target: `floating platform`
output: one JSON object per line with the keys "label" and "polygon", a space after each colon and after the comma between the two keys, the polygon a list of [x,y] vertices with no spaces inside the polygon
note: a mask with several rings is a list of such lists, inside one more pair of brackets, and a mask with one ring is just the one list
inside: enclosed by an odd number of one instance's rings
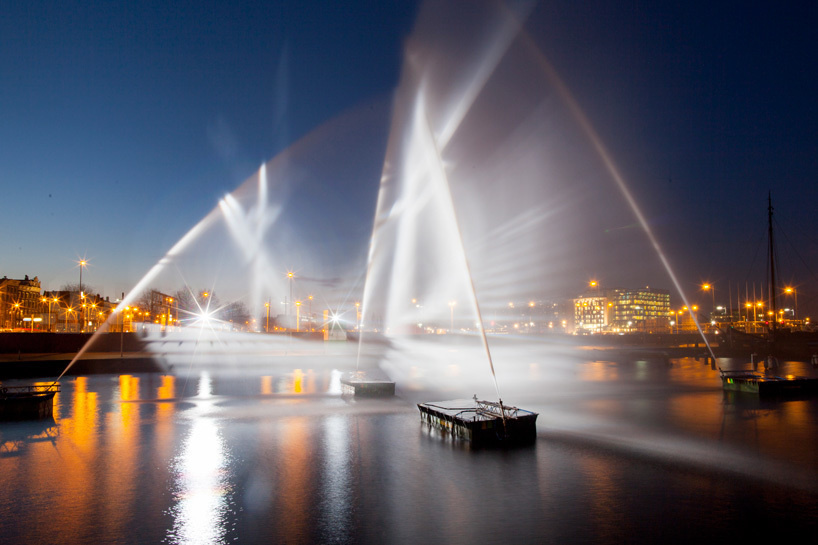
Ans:
{"label": "floating platform", "polygon": [[818,378],[812,378],[788,375],[783,377],[779,376],[773,376],[745,370],[727,371],[721,370],[721,376],[724,390],[747,393],[765,397],[776,397],[813,395],[818,394]]}
{"label": "floating platform", "polygon": [[355,372],[341,378],[342,392],[345,395],[351,395],[357,397],[390,397],[395,395],[395,382],[390,380],[386,377],[380,378],[364,372]]}
{"label": "floating platform", "polygon": [[0,387],[0,420],[32,420],[50,418],[53,414],[53,398],[59,390],[59,384],[50,386],[15,386]]}
{"label": "floating platform", "polygon": [[475,446],[502,445],[500,444],[517,445],[532,444],[536,439],[536,425],[537,413],[498,403],[478,400],[476,396],[471,400],[456,400],[422,403],[418,404],[422,421],[430,426],[451,434],[453,438],[471,441]]}

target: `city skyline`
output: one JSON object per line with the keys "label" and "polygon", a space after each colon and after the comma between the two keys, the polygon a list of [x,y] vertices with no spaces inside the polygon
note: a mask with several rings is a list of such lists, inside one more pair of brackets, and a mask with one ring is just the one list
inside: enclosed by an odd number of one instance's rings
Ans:
{"label": "city skyline", "polygon": [[[0,273],[13,278],[37,275],[49,291],[77,281],[77,261],[87,258],[86,281],[106,296],[129,291],[165,252],[228,194],[283,150],[355,127],[356,169],[337,169],[329,159],[314,184],[287,188],[303,223],[313,226],[323,218],[345,218],[343,237],[327,225],[319,229],[327,246],[336,245],[353,266],[334,270],[302,269],[302,276],[324,279],[362,269],[373,220],[393,101],[403,63],[403,52],[421,8],[413,4],[386,7],[355,3],[342,9],[312,4],[270,8],[242,4],[204,12],[184,3],[168,11],[158,5],[102,10],[93,5],[76,6],[69,18],[58,7],[13,7],[1,27],[10,45],[0,57],[9,85],[4,85],[4,123],[0,131],[3,185],[9,205],[0,221],[7,236],[0,245]],[[784,285],[810,282],[816,251],[807,205],[815,196],[816,107],[810,102],[816,86],[807,73],[817,54],[810,36],[816,8],[790,8],[773,13],[751,6],[736,14],[729,8],[696,3],[674,8],[639,6],[630,10],[601,2],[590,5],[509,3],[522,22],[520,35],[530,39],[548,60],[584,112],[624,178],[691,300],[701,283],[714,283],[719,297],[724,286],[762,283],[767,191],[772,190],[781,237]],[[674,290],[655,253],[605,173],[599,168],[567,170],[565,177],[584,175],[575,191],[600,193],[590,209],[593,222],[586,231],[569,230],[563,235],[596,259],[567,252],[563,275],[542,271],[541,295],[546,296],[596,278],[608,285],[654,285]],[[555,106],[554,137],[579,142]],[[586,203],[570,193],[558,194],[557,209]],[[592,155],[576,152],[570,159],[594,163]],[[331,268],[344,259],[325,259]],[[802,304],[814,297],[807,288]],[[630,255],[609,251],[632,248]]]}

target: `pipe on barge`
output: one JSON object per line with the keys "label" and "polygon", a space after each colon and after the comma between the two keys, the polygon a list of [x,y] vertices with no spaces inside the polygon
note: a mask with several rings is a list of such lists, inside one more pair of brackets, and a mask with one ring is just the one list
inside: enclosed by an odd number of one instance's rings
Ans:
{"label": "pipe on barge", "polygon": [[479,400],[475,397],[471,400],[454,400],[424,403],[418,404],[422,422],[451,435],[453,439],[467,440],[476,446],[501,445],[522,445],[534,443],[536,439],[536,425],[537,413],[499,403]]}

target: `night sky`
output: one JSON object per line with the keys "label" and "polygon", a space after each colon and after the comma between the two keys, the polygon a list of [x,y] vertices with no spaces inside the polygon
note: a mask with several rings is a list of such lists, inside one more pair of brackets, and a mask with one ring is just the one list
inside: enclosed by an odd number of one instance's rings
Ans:
{"label": "night sky", "polygon": [[[360,172],[328,182],[360,226],[344,242],[365,255],[390,120],[390,104],[401,74],[404,48],[421,7],[411,2],[141,2],[136,5],[101,2],[29,2],[6,3],[0,16],[0,186],[2,190],[0,276],[38,275],[47,290],[78,280],[77,259],[91,261],[83,280],[112,298],[126,290],[224,196],[284,149],[351,112],[369,112],[366,124],[374,128],[361,141]],[[799,287],[804,306],[818,293],[818,241],[814,219],[818,165],[818,47],[815,40],[818,10],[815,3],[778,4],[689,2],[667,8],[654,2],[556,2],[529,4],[522,31],[553,66],[610,154],[686,289],[695,294],[701,281],[721,286],[764,282],[767,193],[772,191],[779,237],[779,258],[784,280]],[[592,278],[609,285],[673,287],[651,250],[626,260],[606,252],[605,234],[638,229],[635,218],[614,214],[577,262],[571,282],[543,283],[539,295],[576,295]],[[614,183],[601,177],[582,182],[608,196]],[[574,213],[605,217],[604,202]],[[305,214],[318,218],[327,211],[306,207]],[[454,16],[446,23],[455,29],[461,21]],[[460,3],[465,17],[471,2]],[[572,244],[585,244],[566,233]]]}

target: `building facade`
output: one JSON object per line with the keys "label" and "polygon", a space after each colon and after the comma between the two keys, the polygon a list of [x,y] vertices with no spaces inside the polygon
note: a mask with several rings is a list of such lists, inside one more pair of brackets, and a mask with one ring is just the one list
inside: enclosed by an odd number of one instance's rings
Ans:
{"label": "building facade", "polygon": [[607,330],[609,322],[608,299],[605,295],[595,294],[593,295],[582,295],[574,300],[574,309],[575,331],[578,334],[588,334],[599,333]]}
{"label": "building facade", "polygon": [[574,299],[575,330],[577,334],[640,332],[656,333],[669,331],[670,303],[670,295],[668,291],[647,287],[643,288],[614,288],[606,290],[602,293],[585,294]]}
{"label": "building facade", "polygon": [[641,331],[648,332],[665,332],[669,326],[670,306],[670,295],[668,291],[646,287],[633,289],[612,289],[609,293],[609,299],[611,312],[610,321],[610,329],[615,332]]}
{"label": "building facade", "polygon": [[30,322],[23,321],[26,318],[31,319],[35,317],[40,318],[42,309],[40,293],[41,285],[37,276],[30,280],[27,274],[22,280],[3,277],[0,281],[0,329],[7,330],[23,329],[30,326]]}

